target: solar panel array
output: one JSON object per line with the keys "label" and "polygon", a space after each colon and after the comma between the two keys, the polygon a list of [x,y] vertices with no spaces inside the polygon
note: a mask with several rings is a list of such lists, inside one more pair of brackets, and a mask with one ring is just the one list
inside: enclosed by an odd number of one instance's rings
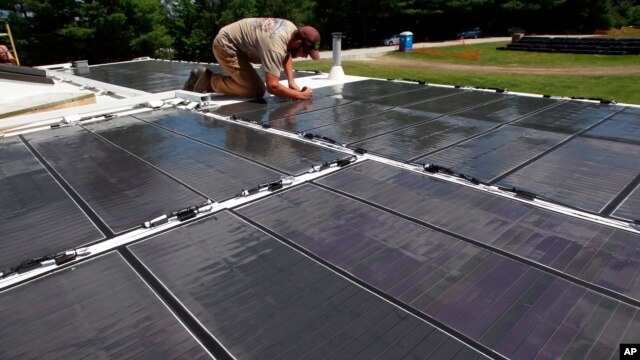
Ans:
{"label": "solar panel array", "polygon": [[[211,200],[222,202],[236,197],[243,189],[307,172],[313,166],[350,157],[350,153],[322,147],[301,138],[310,134],[400,162],[370,159],[242,205],[232,207],[162,232],[0,292],[0,358],[81,358],[96,355],[115,358],[359,358],[363,359],[616,358],[620,343],[640,343],[640,236],[637,232],[578,217],[402,167],[402,163],[438,165],[490,184],[530,191],[553,202],[630,223],[638,217],[640,170],[640,110],[631,107],[377,80],[368,80],[315,89],[313,101],[294,102],[269,99],[228,105],[212,111],[215,116],[177,109],[155,110],[103,121],[0,139],[0,268],[13,267],[28,259],[88,245],[129,233],[154,217]],[[231,115],[299,135],[299,139],[216,118]],[[141,62],[131,66],[151,72],[177,63]],[[126,67],[109,66],[121,75]]]}
{"label": "solar panel array", "polygon": [[[73,70],[75,75],[98,81],[142,91],[153,93],[182,89],[183,86],[190,74],[191,70],[197,67],[204,66],[217,73],[226,73],[216,64],[207,64],[177,61],[162,61],[147,59],[137,61],[108,64],[93,66],[86,68],[80,68]],[[303,72],[296,72],[294,76],[299,77],[309,76],[313,73]],[[258,73],[263,76],[262,69],[257,69]]]}

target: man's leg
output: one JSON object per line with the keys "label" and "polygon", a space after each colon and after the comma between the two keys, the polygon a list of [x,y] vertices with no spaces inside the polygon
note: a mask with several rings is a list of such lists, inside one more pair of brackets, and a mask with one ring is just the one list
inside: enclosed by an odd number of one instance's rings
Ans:
{"label": "man's leg", "polygon": [[213,42],[213,52],[219,64],[229,75],[212,74],[211,79],[211,83],[213,91],[236,96],[259,98],[264,96],[266,90],[264,82],[257,73],[247,58],[233,53],[227,52],[216,37]]}

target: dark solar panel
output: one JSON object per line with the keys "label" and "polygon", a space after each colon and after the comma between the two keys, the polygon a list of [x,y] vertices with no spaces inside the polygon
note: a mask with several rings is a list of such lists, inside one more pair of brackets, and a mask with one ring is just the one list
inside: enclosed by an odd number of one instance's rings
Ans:
{"label": "dark solar panel", "polygon": [[[618,341],[600,332],[605,326],[625,328],[630,319],[612,318],[615,309],[631,314],[638,309],[531,267],[513,259],[507,258],[463,241],[313,185],[304,185],[241,208],[239,212],[320,257],[344,269],[358,278],[509,358],[533,357],[550,339],[559,342],[559,346],[552,348],[558,357],[569,357],[575,352],[586,358],[589,353],[607,353],[618,346]],[[566,330],[571,336],[559,340],[554,333]],[[582,302],[587,302],[588,312],[584,312]],[[555,317],[546,318],[552,309]],[[598,345],[584,347],[585,342]]]}
{"label": "dark solar panel", "polygon": [[[395,159],[406,161],[437,150],[488,130],[497,125],[491,122],[469,119],[452,115],[446,117],[421,124],[355,143],[353,145],[381,155]],[[422,112],[417,112],[415,116],[424,116]]]}
{"label": "dark solar panel", "polygon": [[[399,353],[408,356],[429,357],[429,352],[417,351],[421,345],[434,349],[450,337],[415,317],[349,282],[231,214],[224,212],[128,247],[220,342],[236,358],[292,359],[305,358],[370,358],[374,355]],[[465,346],[455,339],[444,351],[445,357],[430,356],[435,359],[451,358]],[[432,333],[445,337],[437,343],[423,335]],[[467,354],[478,355],[476,351]]]}
{"label": "dark solar panel", "polygon": [[503,100],[472,108],[456,114],[461,117],[477,120],[488,121],[498,123],[507,123],[531,114],[551,106],[561,104],[558,100],[543,98],[515,96]]}
{"label": "dark solar panel", "polygon": [[304,113],[270,121],[269,123],[273,128],[295,132],[311,131],[309,130],[322,126],[379,113],[389,110],[392,107],[371,103],[357,102],[353,102],[343,105]]}
{"label": "dark solar panel", "polygon": [[589,127],[621,110],[622,107],[611,105],[597,104],[582,102],[572,101],[563,103],[558,106],[548,110],[523,119],[515,123],[519,125],[534,129],[572,134],[576,133]]}
{"label": "dark solar panel", "polygon": [[86,359],[90,358],[121,359],[201,359],[212,358],[171,313],[146,285],[116,253],[112,253],[0,293],[0,359]]}
{"label": "dark solar panel", "polygon": [[0,139],[0,269],[19,265],[22,261],[70,249],[102,239],[104,236],[77,206],[70,197],[37,160],[18,137]]}
{"label": "dark solar panel", "polygon": [[388,82],[377,80],[363,80],[359,81],[314,89],[313,99],[309,101],[294,101],[272,97],[242,102],[223,106],[212,112],[222,115],[237,115],[253,121],[264,122],[278,119],[294,117],[298,114],[329,108],[350,103],[362,98],[362,94],[379,93],[383,95],[389,93],[403,92],[419,88],[417,84],[397,83]]}
{"label": "dark solar panel", "polygon": [[601,124],[584,133],[585,136],[602,138],[614,141],[629,142],[636,144],[640,144],[640,108],[626,108],[625,110],[613,116],[609,119]]}
{"label": "dark solar panel", "polygon": [[388,133],[398,129],[413,125],[430,120],[430,118],[425,116],[422,112],[401,108],[394,108],[385,112],[327,125],[308,130],[310,133],[328,137],[341,143],[353,143],[371,137]]}
{"label": "dark solar panel", "polygon": [[623,201],[619,206],[613,213],[613,217],[614,216],[622,218],[629,220],[640,220],[640,191],[637,186],[636,189],[626,198]]}
{"label": "dark solar panel", "polygon": [[147,60],[145,61],[140,61],[110,64],[89,67],[89,71],[85,73],[85,69],[81,72],[76,71],[76,75],[116,85],[143,91],[155,93],[172,90],[182,89],[184,83],[188,77],[192,68],[198,64],[177,62]]}
{"label": "dark solar panel", "polygon": [[492,92],[472,91],[465,91],[465,92],[445,97],[421,102],[405,106],[408,108],[433,114],[434,117],[461,110],[469,107],[473,107],[484,103],[501,100],[510,97],[506,95]]}
{"label": "dark solar panel", "polygon": [[[415,114],[425,120],[442,118],[354,143],[353,145],[389,157],[402,160],[409,160],[445,147],[469,137],[490,129],[496,126],[495,122],[506,121],[509,115],[515,119],[522,114],[549,105],[547,101],[531,102],[514,101],[502,95],[485,92],[467,92],[430,100],[406,107],[413,110]],[[475,109],[471,109],[447,116],[442,116],[471,106],[480,105],[487,102],[492,102]],[[502,101],[493,102],[502,99]]]}
{"label": "dark solar panel", "polygon": [[637,259],[640,255],[640,235],[530,206],[526,204],[474,189],[433,179],[417,173],[402,170],[390,166],[368,161],[323,178],[319,182],[413,218],[492,247],[507,252],[636,299],[640,301],[640,263]]}
{"label": "dark solar panel", "polygon": [[368,91],[367,89],[373,89],[387,82],[385,80],[375,79],[366,79],[358,81],[344,83],[340,83],[329,86],[320,87],[314,90],[314,98],[332,96],[340,98],[343,97],[347,99],[352,97],[352,95]]}
{"label": "dark solar panel", "polygon": [[106,224],[116,233],[131,229],[152,218],[175,210],[202,203],[205,199],[128,153],[100,139],[95,135],[75,125],[54,130],[28,134],[24,136],[44,158],[87,203]]}
{"label": "dark solar panel", "polygon": [[85,127],[155,166],[214,200],[220,201],[233,197],[240,193],[242,189],[251,188],[261,183],[265,183],[279,180],[282,174],[259,165],[227,152],[202,144],[129,116],[99,123],[90,124]]}
{"label": "dark solar panel", "polygon": [[346,157],[345,153],[330,150],[299,141],[275,135],[262,131],[182,110],[164,110],[141,114],[136,114],[135,117],[147,120],[153,123],[241,156],[269,166],[283,172],[296,175],[306,172],[313,166],[326,162]]}
{"label": "dark solar panel", "polygon": [[[420,163],[434,163],[477,178],[484,181],[488,181],[512,169],[551,148],[567,138],[566,134],[552,132],[522,127],[508,125],[431,155],[414,160]],[[472,126],[466,124],[475,124],[468,121],[461,121],[461,134]],[[454,140],[462,137],[454,132]],[[487,122],[476,122],[485,124]]]}
{"label": "dark solar panel", "polygon": [[628,144],[606,140],[582,137],[577,137],[559,148],[499,181],[499,185],[512,186],[528,190],[564,204],[595,212],[599,212],[630,182],[639,174],[640,164],[640,145]]}
{"label": "dark solar panel", "polygon": [[302,101],[281,100],[271,100],[279,98],[272,98],[241,102],[223,106],[213,111],[214,114],[225,116],[236,115],[245,119],[257,122],[268,122],[272,120],[295,117],[296,115],[312,111],[330,108],[352,102],[347,100],[337,99],[331,97],[317,98],[313,97],[315,99]]}
{"label": "dark solar panel", "polygon": [[[75,75],[116,85],[143,91],[155,93],[166,91],[182,89],[184,83],[189,76],[192,69],[201,66],[206,66],[215,73],[226,73],[216,64],[201,64],[188,62],[149,60],[144,60],[140,61],[135,61],[101,65],[89,67],[88,72],[84,69],[75,71]],[[313,73],[307,72],[294,72],[294,77],[303,77],[315,75]],[[262,77],[264,72],[258,68],[258,72]],[[282,79],[286,78],[283,73],[281,76]]]}
{"label": "dark solar panel", "polygon": [[[365,88],[352,87],[348,88],[343,87],[341,93],[334,95],[342,99],[359,101],[362,100],[367,100],[392,95],[403,92],[407,92],[419,89],[424,88],[424,85],[419,85],[415,83],[411,83],[386,81],[378,81],[378,82]],[[366,82],[365,85],[369,85]]]}
{"label": "dark solar panel", "polygon": [[[438,97],[448,96],[454,94],[463,92],[463,90],[453,88],[439,87],[429,87],[423,88],[421,87],[416,90],[406,91],[372,99],[367,98],[362,101],[370,102],[382,105],[393,106],[403,106]],[[366,92],[366,88],[365,90],[362,92]]]}

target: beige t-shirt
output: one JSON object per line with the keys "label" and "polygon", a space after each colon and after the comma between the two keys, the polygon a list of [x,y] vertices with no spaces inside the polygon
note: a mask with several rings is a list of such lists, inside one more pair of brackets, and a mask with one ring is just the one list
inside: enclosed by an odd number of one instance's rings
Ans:
{"label": "beige t-shirt", "polygon": [[284,59],[287,54],[287,45],[293,33],[297,28],[293,23],[287,20],[274,18],[246,18],[238,21],[222,28],[218,35],[220,40],[224,46],[228,48],[244,55],[253,63],[257,63],[261,64],[264,70],[278,77],[282,68]]}

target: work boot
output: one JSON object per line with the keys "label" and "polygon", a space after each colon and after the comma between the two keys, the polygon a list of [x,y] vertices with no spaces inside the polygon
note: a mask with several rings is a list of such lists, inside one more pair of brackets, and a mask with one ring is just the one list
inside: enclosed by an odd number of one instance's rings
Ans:
{"label": "work boot", "polygon": [[213,91],[211,84],[211,79],[212,71],[203,66],[196,68],[192,69],[189,77],[185,83],[183,89],[189,91],[200,93],[205,93]]}

